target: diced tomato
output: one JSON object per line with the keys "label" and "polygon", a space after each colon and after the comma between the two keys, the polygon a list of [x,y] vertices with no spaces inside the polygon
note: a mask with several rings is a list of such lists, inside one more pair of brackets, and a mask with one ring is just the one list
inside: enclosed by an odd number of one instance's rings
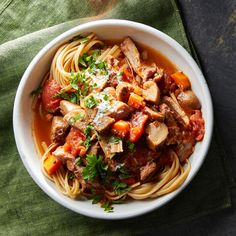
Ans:
{"label": "diced tomato", "polygon": [[140,138],[143,133],[144,129],[144,126],[147,120],[148,120],[148,116],[147,115],[142,113],[143,112],[136,112],[132,115],[131,120],[130,138],[131,143],[132,142],[137,142]]}
{"label": "diced tomato", "polygon": [[42,104],[44,109],[48,112],[53,113],[57,111],[59,107],[61,99],[62,98],[55,98],[54,96],[60,92],[61,88],[59,84],[53,79],[49,79],[51,80],[47,80],[44,85],[42,95]]}
{"label": "diced tomato", "polygon": [[75,127],[71,127],[71,129],[67,137],[66,138],[66,144],[64,146],[65,151],[70,151],[71,154],[75,156],[79,155],[83,153],[84,153],[84,146],[82,146],[82,142],[86,139],[86,137],[79,129]]}
{"label": "diced tomato", "polygon": [[60,167],[62,163],[62,162],[55,157],[56,156],[51,155],[45,160],[44,165],[44,167],[49,175],[51,175],[55,173]]}
{"label": "diced tomato", "polygon": [[205,123],[202,117],[202,114],[200,110],[195,110],[195,112],[190,118],[190,122],[192,126],[192,132],[194,136],[197,141],[201,141],[203,139],[205,132]]}
{"label": "diced tomato", "polygon": [[129,68],[125,68],[124,71],[123,76],[122,74],[123,80],[123,81],[132,82],[133,80],[133,76]]}
{"label": "diced tomato", "polygon": [[112,125],[112,129],[111,130],[113,133],[121,138],[123,138],[128,134],[130,130],[130,126],[128,121],[120,120],[116,122]]}

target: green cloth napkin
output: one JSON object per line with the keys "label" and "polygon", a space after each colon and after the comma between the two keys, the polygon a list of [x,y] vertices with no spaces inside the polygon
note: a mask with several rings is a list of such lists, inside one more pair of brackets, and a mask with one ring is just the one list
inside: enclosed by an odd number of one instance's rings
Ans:
{"label": "green cloth napkin", "polygon": [[14,97],[22,75],[30,61],[43,46],[56,36],[74,26],[88,21],[106,18],[116,18],[132,20],[150,25],[166,33],[175,39],[191,53],[191,47],[186,35],[177,5],[174,0],[158,0],[140,1],[128,0],[124,1],[94,0],[67,1],[59,0],[46,1],[42,0],[34,1],[26,0],[22,1],[10,0],[2,0],[0,6],[0,56],[0,151],[0,235],[125,235],[144,234],[148,232],[156,233],[159,228],[169,226],[181,222],[231,206],[229,182],[225,173],[224,162],[225,157],[224,151],[215,135],[203,166],[193,181],[178,197],[165,206],[145,215],[131,219],[115,221],[108,221],[89,218],[75,213],[61,206],[49,198],[33,181],[24,167],[16,148],[12,128],[12,112]]}

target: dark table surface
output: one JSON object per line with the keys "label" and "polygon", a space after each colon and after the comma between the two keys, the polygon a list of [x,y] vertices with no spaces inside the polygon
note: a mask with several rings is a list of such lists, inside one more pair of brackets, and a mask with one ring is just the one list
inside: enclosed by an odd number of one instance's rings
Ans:
{"label": "dark table surface", "polygon": [[[200,57],[202,67],[210,89],[213,100],[214,107],[215,123],[219,130],[220,135],[227,154],[228,161],[231,165],[234,177],[236,180],[236,0],[178,0],[179,4],[183,14],[187,29]],[[157,234],[162,235],[215,235],[236,235],[236,188],[232,188],[232,208],[202,217],[190,222],[176,225],[174,229],[164,229]]]}

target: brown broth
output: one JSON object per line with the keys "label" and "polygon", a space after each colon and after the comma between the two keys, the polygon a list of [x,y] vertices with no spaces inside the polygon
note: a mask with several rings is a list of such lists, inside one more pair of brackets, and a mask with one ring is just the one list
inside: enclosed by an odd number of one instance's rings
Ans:
{"label": "brown broth", "polygon": [[40,152],[42,155],[44,152],[44,151],[41,144],[43,141],[46,142],[47,146],[50,145],[50,133],[51,121],[46,120],[46,117],[42,117],[40,114],[39,109],[41,101],[41,99],[38,99],[34,112],[33,121],[33,133],[35,137],[36,142]]}

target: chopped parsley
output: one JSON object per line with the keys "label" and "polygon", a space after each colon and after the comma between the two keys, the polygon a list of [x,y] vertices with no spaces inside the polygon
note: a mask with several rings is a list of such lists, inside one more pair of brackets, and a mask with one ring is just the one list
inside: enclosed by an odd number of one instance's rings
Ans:
{"label": "chopped parsley", "polygon": [[109,213],[113,212],[113,207],[112,207],[110,202],[108,201],[105,202],[100,206],[105,209],[104,210],[104,211]]}
{"label": "chopped parsley", "polygon": [[124,164],[121,164],[117,166],[117,170],[119,173],[119,178],[121,179],[125,179],[131,177],[131,176],[128,172],[124,167]]}
{"label": "chopped parsley", "polygon": [[88,136],[84,142],[83,143],[85,146],[87,151],[90,147],[91,145],[91,137]]}
{"label": "chopped parsley", "polygon": [[130,190],[130,189],[126,183],[117,181],[115,181],[112,183],[113,189],[113,191],[117,194],[119,195],[124,193]]}
{"label": "chopped parsley", "polygon": [[122,139],[118,137],[114,136],[110,136],[109,140],[109,144],[110,143],[118,144],[121,140],[122,142]]}
{"label": "chopped parsley", "polygon": [[116,76],[119,81],[122,80],[123,77],[122,76],[124,73],[124,71],[121,71],[117,73]]}
{"label": "chopped parsley", "polygon": [[82,38],[85,38],[81,35],[77,35],[75,36],[71,39],[68,41],[70,43],[74,41],[78,40]]}
{"label": "chopped parsley", "polygon": [[68,177],[67,175],[68,180],[71,180],[75,178],[75,174],[71,172],[72,173],[69,173]]}
{"label": "chopped parsley", "polygon": [[83,170],[82,174],[84,179],[87,180],[93,180],[100,175],[107,171],[107,166],[104,166],[103,162],[102,161],[102,156],[97,156],[93,154],[87,154],[86,159],[87,163]]}
{"label": "chopped parsley", "polygon": [[136,148],[135,143],[133,143],[128,140],[127,142],[127,146],[128,148],[131,152],[135,152]]}
{"label": "chopped parsley", "polygon": [[80,59],[79,57],[79,62],[83,67],[87,67],[87,66],[82,56]]}
{"label": "chopped parsley", "polygon": [[89,39],[85,37],[81,40],[81,44],[82,44],[86,43]]}
{"label": "chopped parsley", "polygon": [[80,99],[80,91],[77,91],[73,93],[67,93],[63,91],[61,91],[52,97],[57,98],[63,98],[65,100],[69,101],[73,103],[78,104]]}
{"label": "chopped parsley", "polygon": [[108,100],[108,96],[105,92],[103,95],[103,98],[106,102]]}
{"label": "chopped parsley", "polygon": [[86,136],[90,135],[91,132],[94,128],[94,126],[90,124],[88,124],[85,129],[85,134]]}
{"label": "chopped parsley", "polygon": [[98,101],[93,95],[89,95],[91,96],[86,97],[84,101],[84,105],[88,108],[92,108],[98,105]]}
{"label": "chopped parsley", "polygon": [[85,115],[84,117],[84,114],[77,114],[73,116],[70,121],[70,125],[74,125],[78,119],[79,120],[84,119]]}
{"label": "chopped parsley", "polygon": [[75,164],[78,166],[80,166],[82,163],[81,157],[77,157],[75,160]]}

